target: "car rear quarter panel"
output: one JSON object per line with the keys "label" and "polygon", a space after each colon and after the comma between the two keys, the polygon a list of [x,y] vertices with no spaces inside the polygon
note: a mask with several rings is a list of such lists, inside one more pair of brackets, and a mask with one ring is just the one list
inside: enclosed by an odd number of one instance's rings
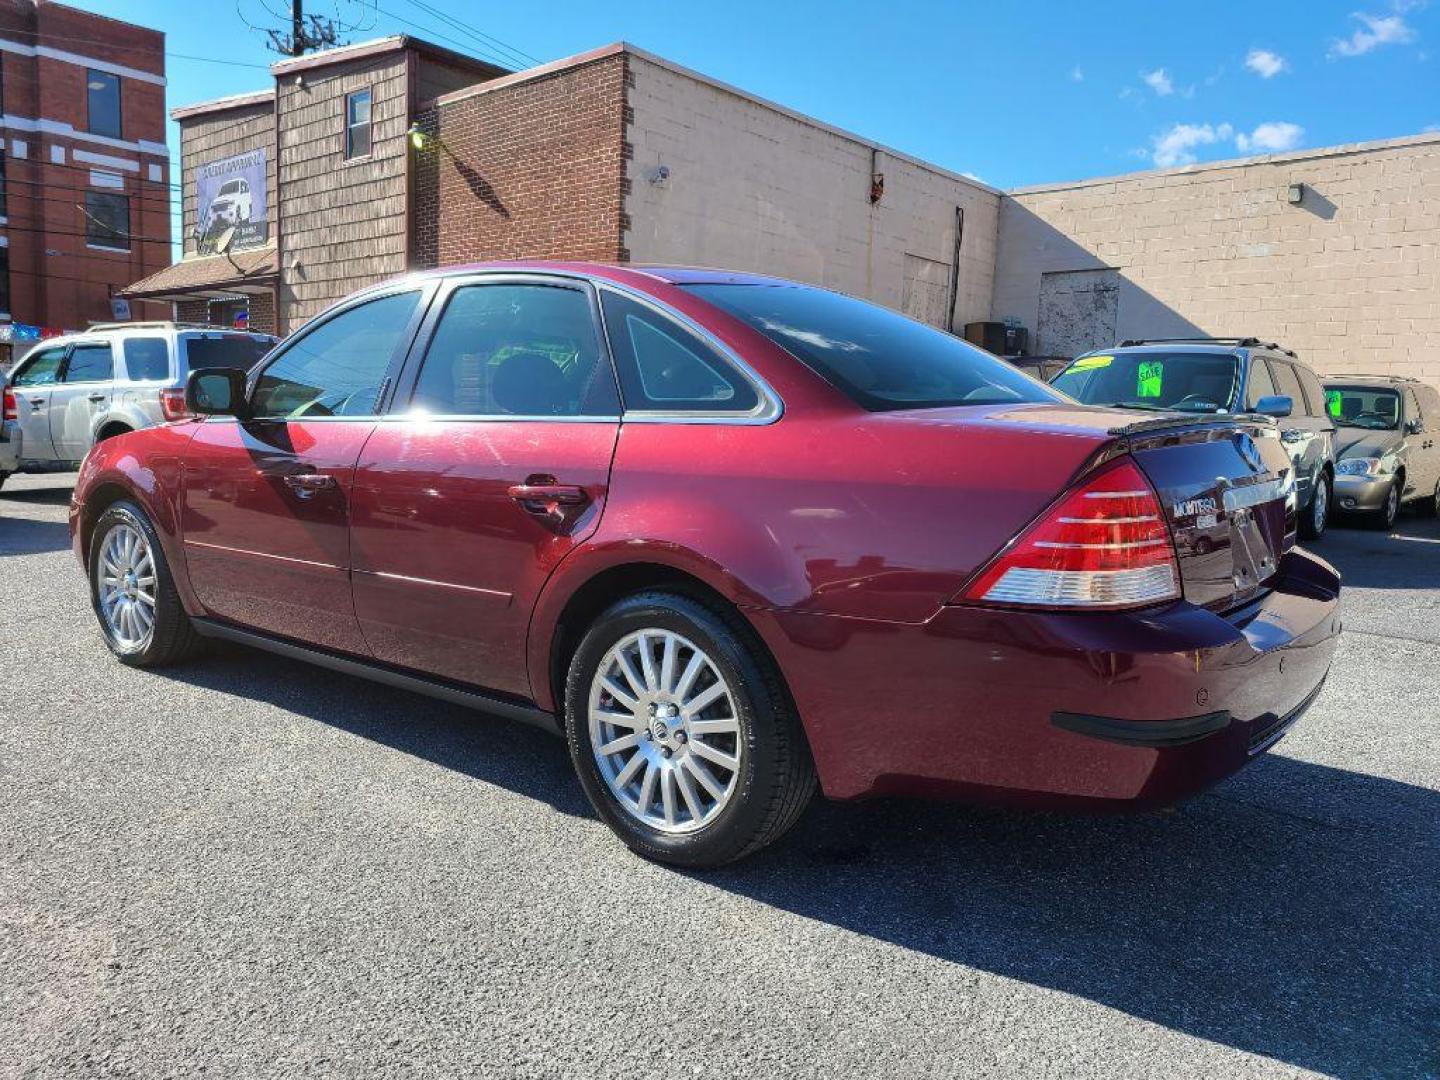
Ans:
{"label": "car rear quarter panel", "polygon": [[975,570],[1048,504],[1108,440],[1101,431],[1019,430],[1005,424],[961,423],[950,413],[931,418],[856,413],[785,417],[773,424],[755,426],[625,422],[619,436],[606,511],[596,533],[556,570],[537,604],[528,650],[532,686],[542,707],[556,707],[546,678],[556,627],[569,597],[598,574],[626,563],[656,563],[696,576],[742,609],[782,611],[886,623],[922,624],[956,593]]}

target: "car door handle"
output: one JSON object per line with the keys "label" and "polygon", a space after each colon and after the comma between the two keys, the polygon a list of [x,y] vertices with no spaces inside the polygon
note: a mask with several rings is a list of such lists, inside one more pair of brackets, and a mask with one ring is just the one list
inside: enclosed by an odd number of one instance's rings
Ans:
{"label": "car door handle", "polygon": [[29,403],[32,407],[32,410],[38,411],[45,403],[46,399],[43,397],[28,398]]}
{"label": "car door handle", "polygon": [[327,473],[308,472],[288,474],[283,477],[284,484],[302,498],[310,498],[324,490],[336,488],[337,484],[334,476]]}
{"label": "car door handle", "polygon": [[555,483],[534,483],[528,482],[511,486],[508,490],[508,495],[532,513],[549,514],[551,506],[579,506],[590,502],[588,493],[582,487]]}
{"label": "car door handle", "polygon": [[97,403],[106,401],[107,395],[98,392],[88,395],[88,400]]}

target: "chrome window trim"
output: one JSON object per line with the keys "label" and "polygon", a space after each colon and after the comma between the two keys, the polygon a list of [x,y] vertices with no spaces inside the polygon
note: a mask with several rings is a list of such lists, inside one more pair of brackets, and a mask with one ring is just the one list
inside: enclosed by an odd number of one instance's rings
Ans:
{"label": "chrome window trim", "polygon": [[[711,348],[754,389],[757,395],[757,405],[744,413],[731,410],[635,409],[624,407],[622,391],[623,418],[627,421],[637,423],[727,424],[742,426],[766,425],[776,422],[783,414],[783,404],[778,395],[760,375],[732,349],[705,328],[683,313],[645,293],[604,279],[589,278],[598,292],[611,291],[646,307],[692,332]],[[610,333],[602,303],[599,308],[607,339]]]}
{"label": "chrome window trim", "polygon": [[[684,313],[636,288],[595,275],[573,270],[522,265],[424,270],[367,288],[341,300],[316,316],[305,326],[371,298],[410,288],[439,288],[452,283],[480,283],[494,277],[554,278],[587,284],[598,293],[607,289],[629,298],[684,326],[711,347],[756,390],[759,401],[755,408],[745,413],[731,411],[643,410],[625,408],[622,397],[622,414],[598,419],[633,423],[756,426],[773,424],[785,414],[783,400],[755,369],[724,342]],[[573,417],[466,416],[442,417],[431,415],[430,420],[486,422],[522,421],[571,422],[593,418]],[[354,417],[349,419],[414,420],[409,414],[392,412],[373,417]],[[603,305],[596,303],[606,350],[609,356],[609,330],[604,321]],[[436,297],[434,293],[427,300],[427,305]]]}

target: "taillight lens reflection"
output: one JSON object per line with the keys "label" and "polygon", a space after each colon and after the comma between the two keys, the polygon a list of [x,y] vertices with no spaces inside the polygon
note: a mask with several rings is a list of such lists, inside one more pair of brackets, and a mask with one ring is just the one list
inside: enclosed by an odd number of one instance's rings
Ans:
{"label": "taillight lens reflection", "polygon": [[1142,606],[1180,597],[1178,566],[1170,531],[1155,491],[1133,460],[1122,456],[1082,481],[982,570],[962,595],[970,601],[1031,606],[1112,608]]}

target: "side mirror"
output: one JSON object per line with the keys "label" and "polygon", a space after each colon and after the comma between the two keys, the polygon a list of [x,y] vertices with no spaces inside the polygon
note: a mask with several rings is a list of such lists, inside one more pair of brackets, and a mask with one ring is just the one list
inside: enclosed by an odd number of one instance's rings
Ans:
{"label": "side mirror", "polygon": [[1293,401],[1291,397],[1286,395],[1269,395],[1261,397],[1252,411],[1261,415],[1278,418],[1289,417],[1293,411]]}
{"label": "side mirror", "polygon": [[248,415],[248,402],[245,397],[246,387],[246,374],[239,370],[227,368],[212,368],[192,371],[187,379],[186,390],[186,405],[189,412],[195,415],[224,415],[245,419]]}
{"label": "side mirror", "polygon": [[1425,429],[1419,419],[1413,419],[1406,422],[1405,427],[1406,434],[1415,435],[1422,433]]}

